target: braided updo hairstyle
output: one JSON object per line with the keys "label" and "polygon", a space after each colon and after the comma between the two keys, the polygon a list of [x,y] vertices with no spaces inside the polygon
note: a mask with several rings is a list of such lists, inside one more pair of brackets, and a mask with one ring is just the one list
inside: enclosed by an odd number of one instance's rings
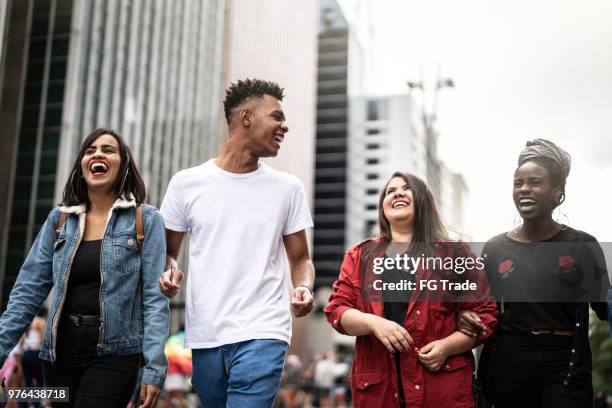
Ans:
{"label": "braided updo hairstyle", "polygon": [[552,185],[561,189],[561,195],[559,200],[555,205],[555,207],[563,203],[565,199],[565,190],[566,180],[569,174],[571,165],[571,158],[568,153],[549,140],[539,138],[527,142],[524,149],[520,154],[518,158],[518,167],[528,162],[534,162],[547,169],[550,176]]}

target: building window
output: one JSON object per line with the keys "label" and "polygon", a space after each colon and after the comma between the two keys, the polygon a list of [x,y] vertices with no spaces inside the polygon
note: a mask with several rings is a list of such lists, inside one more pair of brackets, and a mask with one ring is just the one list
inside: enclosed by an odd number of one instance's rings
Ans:
{"label": "building window", "polygon": [[384,119],[386,119],[386,100],[379,100],[373,99],[367,101],[367,106],[366,110],[367,120],[370,121],[374,121]]}
{"label": "building window", "polygon": [[375,173],[368,173],[367,175],[367,179],[370,180],[375,180],[379,178],[379,175]]}
{"label": "building window", "polygon": [[370,144],[366,144],[366,149],[371,150],[376,150],[380,148],[380,144],[376,143],[368,143]]}
{"label": "building window", "polygon": [[367,129],[366,132],[367,135],[372,135],[381,134],[380,129],[376,128],[369,128],[371,129]]}
{"label": "building window", "polygon": [[373,188],[369,188],[371,189],[367,189],[366,192],[367,195],[376,195],[378,194],[378,190]]}
{"label": "building window", "polygon": [[367,120],[370,121],[379,120],[378,101],[376,100],[368,100],[367,103]]}
{"label": "building window", "polygon": [[373,230],[376,224],[376,221],[372,220],[366,220],[365,223],[364,227],[365,236],[369,236],[373,235]]}
{"label": "building window", "polygon": [[366,163],[369,165],[374,165],[379,163],[379,159],[377,158],[370,158],[366,160]]}
{"label": "building window", "polygon": [[367,120],[370,121],[374,121],[379,119],[379,110],[378,101],[376,100],[368,100],[367,103]]}
{"label": "building window", "polygon": [[366,206],[366,210],[371,211],[371,210],[375,210],[377,209],[377,205],[375,204],[369,204]]}

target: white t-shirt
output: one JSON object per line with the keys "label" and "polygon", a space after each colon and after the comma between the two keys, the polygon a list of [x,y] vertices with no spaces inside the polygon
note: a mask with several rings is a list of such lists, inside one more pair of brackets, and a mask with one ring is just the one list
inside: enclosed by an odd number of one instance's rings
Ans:
{"label": "white t-shirt", "polygon": [[199,166],[178,172],[170,182],[160,210],[168,229],[176,231],[190,231],[189,264],[186,282],[186,303],[185,346],[191,348],[209,348],[254,339],[278,339],[290,343],[291,329],[290,298],[282,237],[313,226],[302,184],[296,177],[273,169],[261,162],[257,171],[243,174],[231,173],[219,168],[212,159]]}

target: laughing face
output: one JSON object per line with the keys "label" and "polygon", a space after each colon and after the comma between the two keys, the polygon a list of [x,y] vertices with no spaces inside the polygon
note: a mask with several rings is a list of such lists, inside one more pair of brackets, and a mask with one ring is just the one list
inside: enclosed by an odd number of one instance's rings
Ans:
{"label": "laughing face", "polygon": [[516,170],[514,177],[513,198],[516,207],[521,217],[525,220],[536,220],[550,217],[561,196],[561,191],[560,187],[552,185],[550,175],[546,168],[535,162],[526,162]]}
{"label": "laughing face", "polygon": [[412,224],[414,220],[415,210],[412,192],[407,181],[400,177],[395,177],[390,180],[385,191],[385,196],[383,200],[383,208],[384,214],[390,225],[401,223],[407,223]]}
{"label": "laughing face", "polygon": [[276,157],[286,134],[289,130],[285,122],[285,117],[282,104],[279,100],[272,96],[265,94],[260,98],[254,110],[250,125],[251,125],[251,138],[252,146],[257,153],[259,157]]}
{"label": "laughing face", "polygon": [[85,150],[81,162],[81,170],[87,186],[91,190],[102,192],[110,192],[119,176],[121,163],[120,151],[119,144],[116,138],[109,134],[102,134],[89,145]]}

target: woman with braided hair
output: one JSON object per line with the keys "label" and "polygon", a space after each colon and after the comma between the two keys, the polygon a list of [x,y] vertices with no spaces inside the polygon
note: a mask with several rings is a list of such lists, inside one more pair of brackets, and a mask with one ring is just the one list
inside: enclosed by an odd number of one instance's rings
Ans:
{"label": "woman with braided hair", "polygon": [[[591,371],[592,363],[588,335],[589,303],[600,319],[606,319],[605,294],[609,286],[602,249],[593,236],[553,220],[553,211],[564,202],[566,180],[569,174],[571,161],[569,154],[552,142],[542,139],[536,139],[527,143],[518,160],[518,166],[514,174],[513,200],[522,220],[521,225],[513,230],[499,235],[488,241],[483,250],[488,280],[497,299],[501,314],[495,340],[485,346],[479,366],[479,376],[488,399],[497,407],[593,407],[593,394]],[[481,330],[478,316],[470,312],[461,312],[457,325],[463,333],[475,335]]]}

